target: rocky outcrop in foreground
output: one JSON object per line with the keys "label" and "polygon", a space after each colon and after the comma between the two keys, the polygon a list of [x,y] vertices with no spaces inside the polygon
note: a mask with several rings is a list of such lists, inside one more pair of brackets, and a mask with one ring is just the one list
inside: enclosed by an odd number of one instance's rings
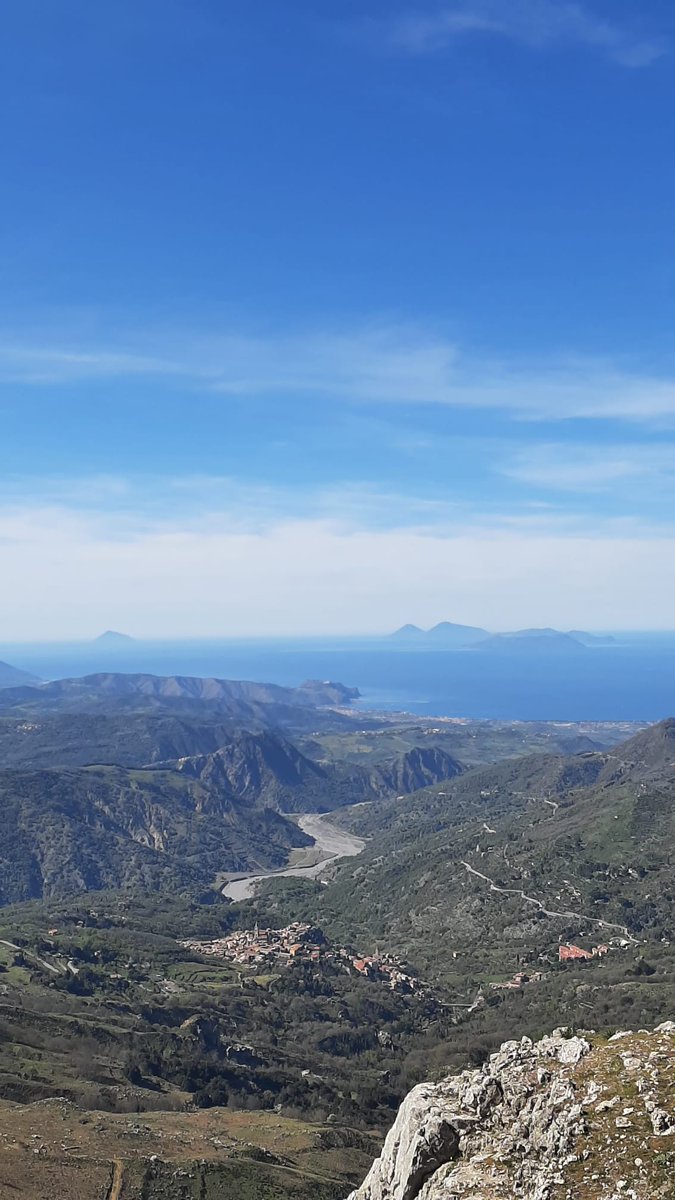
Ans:
{"label": "rocky outcrop in foreground", "polygon": [[624,1032],[607,1039],[588,1033],[576,1037],[561,1029],[535,1044],[529,1038],[505,1043],[481,1069],[414,1087],[403,1103],[381,1151],[362,1186],[352,1193],[348,1200],[564,1200],[669,1200],[675,1193],[675,1022],[666,1022],[653,1031]]}

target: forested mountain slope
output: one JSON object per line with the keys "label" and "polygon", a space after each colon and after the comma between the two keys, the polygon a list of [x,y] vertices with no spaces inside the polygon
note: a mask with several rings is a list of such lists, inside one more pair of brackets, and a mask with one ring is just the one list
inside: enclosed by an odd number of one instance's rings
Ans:
{"label": "forested mountain slope", "polygon": [[340,867],[330,887],[312,892],[311,885],[270,885],[268,897],[260,902],[263,912],[278,904],[295,911],[307,905],[325,925],[341,930],[357,930],[360,939],[401,948],[425,969],[447,979],[461,969],[475,978],[485,966],[494,968],[496,978],[523,960],[536,962],[540,954],[556,960],[560,940],[573,939],[587,948],[616,939],[629,945],[654,944],[673,938],[675,921],[675,722],[669,721],[644,732],[609,752],[572,757],[533,756],[471,771],[449,782],[390,804],[355,810],[351,826],[372,839],[363,856]]}
{"label": "forested mountain slope", "polygon": [[[195,727],[172,718],[149,724],[144,717],[113,722],[113,730],[98,717],[88,720],[101,745],[109,734],[107,757],[120,751],[123,760],[185,740],[192,746],[197,739],[220,748],[199,756],[184,756],[152,767],[103,765],[32,770],[0,769],[0,817],[5,835],[0,854],[0,903],[118,886],[144,888],[212,885],[220,873],[282,867],[289,849],[311,844],[311,839],[282,814],[292,812],[324,812],[361,801],[397,795],[400,789],[413,789],[428,780],[455,776],[462,768],[452,757],[432,747],[414,750],[374,769],[311,761],[286,739],[268,732],[227,731],[224,727]],[[5,734],[7,742],[22,736],[15,727]],[[66,718],[62,718],[74,739],[75,757],[79,743]],[[48,757],[44,740],[39,756]]]}
{"label": "forested mountain slope", "polygon": [[212,753],[224,744],[240,727],[233,721],[208,721],[161,714],[51,713],[27,717],[0,716],[0,769],[74,767],[105,763],[128,767],[149,765],[186,756]]}
{"label": "forested mountain slope", "polygon": [[345,805],[394,797],[401,793],[416,791],[427,783],[450,779],[460,774],[464,768],[453,757],[435,747],[414,747],[409,751],[374,767],[362,767],[351,763],[317,762],[304,755],[288,740],[266,733],[241,733],[232,737],[214,754],[178,760],[174,765],[176,770],[242,796],[255,796],[259,802],[274,806],[281,811],[329,811]]}
{"label": "forested mountain slope", "polygon": [[282,866],[290,848],[311,843],[297,826],[268,807],[244,802],[222,789],[212,788],[171,771],[130,771],[114,767],[88,767],[76,771],[0,772],[0,818],[4,833],[0,850],[0,903],[118,887],[148,889],[210,886],[218,872]]}

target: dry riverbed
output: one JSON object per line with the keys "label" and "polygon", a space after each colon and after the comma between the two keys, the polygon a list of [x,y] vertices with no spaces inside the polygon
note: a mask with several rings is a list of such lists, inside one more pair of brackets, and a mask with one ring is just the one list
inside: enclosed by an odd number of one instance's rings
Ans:
{"label": "dry riverbed", "polygon": [[299,815],[296,819],[300,828],[315,840],[312,847],[293,851],[289,858],[289,865],[281,870],[241,875],[231,879],[222,889],[223,895],[234,901],[249,899],[254,895],[257,884],[265,879],[281,877],[298,877],[312,879],[319,877],[326,866],[340,858],[353,857],[361,853],[365,847],[366,841],[340,828],[331,821],[329,816],[312,813]]}

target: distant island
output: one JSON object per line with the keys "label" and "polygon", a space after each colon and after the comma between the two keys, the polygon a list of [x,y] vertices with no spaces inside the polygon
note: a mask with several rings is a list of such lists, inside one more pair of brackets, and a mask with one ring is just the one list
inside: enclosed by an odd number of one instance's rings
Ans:
{"label": "distant island", "polygon": [[100,646],[111,647],[109,648],[120,647],[133,643],[135,639],[127,634],[112,630],[108,630],[103,633],[94,639],[95,643]]}
{"label": "distant island", "polygon": [[525,629],[492,634],[483,628],[444,621],[427,630],[412,624],[406,624],[389,636],[392,641],[411,648],[478,649],[486,651],[533,654],[539,651],[546,653],[569,650],[573,652],[589,648],[616,644],[616,639],[609,635],[594,634],[578,630],[563,632],[550,627]]}

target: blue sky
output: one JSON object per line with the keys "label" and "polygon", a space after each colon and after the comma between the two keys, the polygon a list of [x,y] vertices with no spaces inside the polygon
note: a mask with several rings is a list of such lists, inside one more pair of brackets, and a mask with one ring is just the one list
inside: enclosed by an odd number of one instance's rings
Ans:
{"label": "blue sky", "polygon": [[669,626],[675,570],[675,227],[674,220],[675,9],[665,0],[410,0],[294,0],[289,4],[213,0],[7,1],[0,50],[3,180],[0,192],[0,551],[2,640],[86,636],[112,624],[140,635],[356,632],[451,618],[502,628],[535,623],[612,628]]}

